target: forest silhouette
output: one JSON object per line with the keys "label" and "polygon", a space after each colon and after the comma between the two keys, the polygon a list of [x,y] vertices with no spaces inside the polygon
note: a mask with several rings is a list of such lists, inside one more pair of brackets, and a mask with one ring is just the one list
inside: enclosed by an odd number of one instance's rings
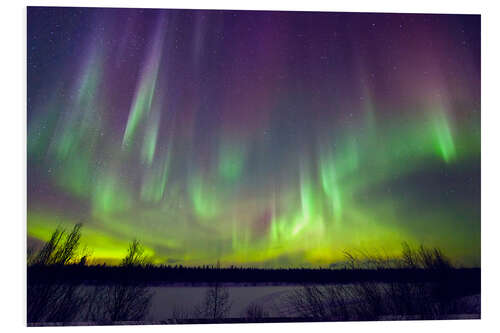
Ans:
{"label": "forest silhouette", "polygon": [[[126,255],[117,266],[89,264],[89,253],[80,249],[82,224],[77,224],[69,231],[59,226],[39,251],[28,250],[27,289],[27,325],[86,324],[105,325],[127,323],[146,323],[153,295],[150,287],[172,283],[201,284],[207,287],[203,301],[191,309],[175,306],[170,317],[159,323],[259,322],[406,319],[440,319],[467,314],[480,315],[480,309],[466,301],[467,297],[480,293],[480,268],[456,268],[439,249],[422,246],[415,248],[403,242],[400,257],[374,256],[362,251],[344,252],[345,264],[341,269],[309,269],[305,268],[269,269],[234,267],[221,268],[219,261],[216,266],[189,267],[151,264],[139,239],[131,241]],[[284,305],[295,312],[294,318],[272,316],[259,304],[250,303],[238,317],[230,316],[233,301],[227,284],[245,284],[256,285],[263,284],[292,284],[301,286],[287,297]]]}

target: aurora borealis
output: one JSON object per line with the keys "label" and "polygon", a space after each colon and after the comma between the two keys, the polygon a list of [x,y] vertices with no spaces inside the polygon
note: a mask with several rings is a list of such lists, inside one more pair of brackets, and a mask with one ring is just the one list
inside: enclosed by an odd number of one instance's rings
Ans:
{"label": "aurora borealis", "polygon": [[84,222],[82,242],[91,249],[94,260],[114,263],[126,253],[128,243],[137,237],[157,263],[192,265],[215,264],[269,267],[327,266],[342,259],[344,248],[397,253],[402,241],[441,247],[458,265],[477,266],[480,262],[480,21],[479,15],[447,15],[177,10],[29,7],[27,24],[28,125],[28,203],[27,226],[29,242],[45,241],[56,226]]}

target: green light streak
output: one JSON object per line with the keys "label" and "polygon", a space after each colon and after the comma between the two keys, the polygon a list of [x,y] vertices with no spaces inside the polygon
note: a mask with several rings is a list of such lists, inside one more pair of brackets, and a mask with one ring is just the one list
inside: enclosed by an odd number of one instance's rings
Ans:
{"label": "green light streak", "polygon": [[[192,146],[192,138],[176,137],[176,151],[171,139],[166,154],[158,143],[161,133],[158,119],[151,112],[145,122],[145,131],[140,152],[142,163],[136,164],[141,178],[128,179],[121,164],[126,153],[112,155],[104,169],[95,170],[96,147],[101,143],[102,138],[77,120],[100,121],[90,110],[83,118],[67,115],[57,121],[52,139],[48,134],[46,142],[32,150],[36,156],[43,156],[44,145],[52,155],[42,163],[53,168],[52,181],[67,193],[88,202],[90,224],[103,226],[89,230],[89,247],[93,248],[96,258],[122,258],[129,241],[138,236],[149,246],[157,262],[171,258],[186,264],[207,264],[219,257],[223,262],[241,265],[302,266],[328,265],[343,258],[343,249],[380,248],[389,253],[398,252],[402,241],[419,243],[429,238],[406,225],[419,225],[417,219],[401,207],[411,206],[413,198],[398,197],[385,191],[386,186],[433,165],[444,165],[448,168],[480,155],[479,130],[474,122],[453,127],[444,109],[429,108],[389,119],[377,118],[377,128],[373,115],[365,114],[349,129],[325,134],[311,147],[293,156],[298,163],[287,165],[285,183],[278,178],[262,183],[248,191],[245,174],[252,171],[252,142],[238,137],[222,140],[215,145],[214,154],[203,167],[190,161],[194,161],[189,149],[178,149]],[[57,219],[58,211],[43,219],[30,214],[28,218],[29,235],[44,240],[55,225],[49,218]],[[436,224],[438,235],[453,232],[453,221],[461,218],[441,212],[428,212],[425,218],[429,225]],[[438,242],[450,255],[463,256],[464,247],[458,246],[456,239],[464,239],[462,234],[459,238],[444,237]],[[177,165],[188,170],[183,177],[173,177]],[[74,131],[65,130],[61,123]]]}
{"label": "green light streak", "polygon": [[170,151],[168,151],[165,158],[163,162],[153,169],[151,173],[146,173],[144,181],[141,188],[141,200],[148,202],[159,202],[163,197],[165,190],[168,177],[169,166],[170,160]]}
{"label": "green light streak", "polygon": [[92,189],[92,183],[88,182],[88,179],[92,177],[93,173],[90,167],[92,157],[90,152],[83,152],[79,155],[76,154],[64,162],[64,168],[60,170],[56,179],[56,183],[62,188],[66,190],[70,193],[78,197],[87,198]]}
{"label": "green light streak", "polygon": [[124,211],[130,208],[132,200],[128,192],[124,187],[123,183],[118,181],[118,178],[111,173],[106,174],[97,179],[95,185],[92,197],[92,203],[93,213],[97,216],[104,215],[121,211]]}
{"label": "green light streak", "polygon": [[244,168],[245,158],[245,148],[242,144],[238,144],[233,142],[227,142],[223,141],[223,144],[219,152],[219,166],[218,164],[219,175],[224,179],[229,181],[233,181],[241,177]]}
{"label": "green light streak", "polygon": [[456,151],[453,138],[452,132],[450,127],[450,123],[447,119],[444,111],[440,110],[432,113],[433,117],[432,122],[436,139],[436,149],[445,162],[448,163],[455,159],[456,155]]}
{"label": "green light streak", "polygon": [[215,217],[219,211],[219,204],[216,198],[216,192],[213,188],[209,188],[209,187],[200,174],[196,174],[191,177],[189,185],[189,191],[191,195],[191,199],[193,204],[194,210],[198,217],[202,219],[207,219]]}
{"label": "green light streak", "polygon": [[158,74],[161,60],[163,39],[162,36],[163,32],[160,25],[154,40],[154,43],[143,71],[130,111],[122,142],[122,148],[128,148],[135,138],[137,130],[139,126],[150,112],[152,105],[156,87]]}
{"label": "green light streak", "polygon": [[320,167],[321,183],[324,191],[330,200],[331,207],[336,221],[340,221],[342,214],[342,204],[341,193],[340,188],[338,182],[338,178],[333,161],[330,155],[326,156],[322,155],[320,161]]}
{"label": "green light streak", "polygon": [[145,83],[140,85],[139,91],[133,103],[127,123],[122,143],[123,147],[129,146],[134,138],[135,133],[140,122],[144,118],[146,113],[149,112],[152,102],[156,77],[150,79]]}
{"label": "green light streak", "polygon": [[151,165],[153,161],[155,155],[156,145],[158,134],[160,119],[159,113],[155,113],[156,116],[151,117],[150,125],[145,135],[141,153],[142,161],[148,165]]}

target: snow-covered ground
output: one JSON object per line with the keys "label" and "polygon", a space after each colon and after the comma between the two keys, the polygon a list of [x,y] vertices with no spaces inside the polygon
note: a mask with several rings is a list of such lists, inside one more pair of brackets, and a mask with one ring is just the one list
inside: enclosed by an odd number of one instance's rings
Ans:
{"label": "snow-covered ground", "polygon": [[[250,304],[254,304],[261,305],[266,312],[271,316],[281,317],[286,315],[288,311],[283,303],[284,298],[295,290],[302,287],[294,285],[277,285],[272,286],[230,286],[226,287],[229,293],[232,304],[229,317],[241,317]],[[192,312],[195,306],[203,302],[208,286],[160,286],[149,289],[153,292],[152,305],[147,319],[154,321],[158,321],[172,318],[172,314],[174,310],[185,312]]]}

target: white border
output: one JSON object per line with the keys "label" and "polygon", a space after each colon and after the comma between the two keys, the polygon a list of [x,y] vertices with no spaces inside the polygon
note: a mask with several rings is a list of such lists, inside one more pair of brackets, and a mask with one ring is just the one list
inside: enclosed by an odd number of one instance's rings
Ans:
{"label": "white border", "polygon": [[1,221],[2,269],[1,282],[2,290],[0,315],[3,331],[25,330],[25,286],[26,190],[26,6],[70,6],[160,8],[242,9],[373,12],[452,13],[482,14],[482,20],[482,273],[483,277],[482,292],[482,320],[452,321],[343,323],[279,324],[253,324],[162,326],[137,326],[40,328],[31,330],[91,330],[95,332],[129,332],[135,330],[189,332],[193,331],[224,332],[252,332],[257,329],[267,331],[301,332],[305,330],[352,332],[435,332],[451,331],[456,332],[489,331],[500,325],[495,322],[498,315],[499,281],[498,238],[500,234],[498,210],[498,199],[500,163],[499,153],[500,135],[500,109],[498,103],[500,73],[498,63],[500,59],[499,46],[500,18],[498,14],[499,5],[494,1],[438,1],[434,0],[402,1],[393,0],[355,1],[276,0],[272,1],[223,1],[219,0],[201,1],[186,0],[180,1],[150,0],[134,1],[128,0],[31,1],[3,2],[0,12],[2,28],[1,51],[1,91],[2,96],[0,124],[2,169],[2,217]]}

